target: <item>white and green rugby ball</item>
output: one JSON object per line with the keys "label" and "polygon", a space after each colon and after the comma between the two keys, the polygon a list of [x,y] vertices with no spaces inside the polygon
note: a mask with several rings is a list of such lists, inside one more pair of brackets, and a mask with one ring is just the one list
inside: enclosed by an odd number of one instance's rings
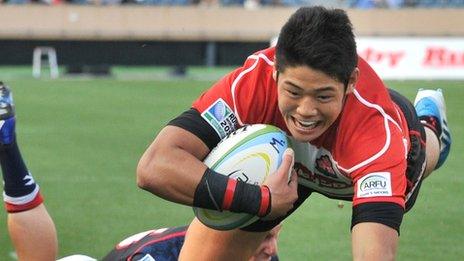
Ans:
{"label": "white and green rugby ball", "polygon": [[[286,134],[281,130],[275,126],[263,124],[255,124],[253,125],[248,125],[237,130],[228,136],[217,145],[210,153],[204,161],[207,166],[220,174],[252,184],[261,185],[269,175],[273,174],[278,168],[282,161],[284,151],[289,145]],[[219,230],[229,230],[246,226],[258,220],[258,217],[247,213],[236,213],[228,211],[219,211],[193,207],[196,216],[202,223],[209,227]]]}

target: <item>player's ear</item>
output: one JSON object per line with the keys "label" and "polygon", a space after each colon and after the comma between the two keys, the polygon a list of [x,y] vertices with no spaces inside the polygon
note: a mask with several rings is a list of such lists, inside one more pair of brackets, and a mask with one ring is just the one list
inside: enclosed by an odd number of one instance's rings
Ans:
{"label": "player's ear", "polygon": [[275,81],[277,81],[277,71],[274,65],[273,69],[272,76]]}
{"label": "player's ear", "polygon": [[275,81],[277,81],[278,74],[276,66],[276,58],[274,55],[274,62],[272,76]]}
{"label": "player's ear", "polygon": [[351,74],[348,83],[346,93],[350,93],[353,92],[354,89],[359,77],[359,74],[360,72],[358,67],[356,67]]}

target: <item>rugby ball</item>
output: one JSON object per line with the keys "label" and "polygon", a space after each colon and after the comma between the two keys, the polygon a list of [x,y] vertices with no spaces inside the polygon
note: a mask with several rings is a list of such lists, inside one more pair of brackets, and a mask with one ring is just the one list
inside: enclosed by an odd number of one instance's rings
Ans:
{"label": "rugby ball", "polygon": [[[275,126],[263,124],[246,125],[232,133],[220,142],[209,154],[204,161],[207,166],[220,174],[252,184],[261,185],[269,175],[273,174],[279,167],[282,161],[284,151],[289,145],[286,134],[281,130]],[[219,211],[193,207],[196,216],[203,224],[214,229],[221,230],[229,230],[246,226],[258,220],[258,217],[247,213],[236,213],[228,211]]]}

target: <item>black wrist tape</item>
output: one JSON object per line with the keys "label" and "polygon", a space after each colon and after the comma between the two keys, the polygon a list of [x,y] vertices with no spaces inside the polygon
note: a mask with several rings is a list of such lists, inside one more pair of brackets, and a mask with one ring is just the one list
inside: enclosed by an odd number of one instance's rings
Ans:
{"label": "black wrist tape", "polygon": [[222,204],[225,192],[229,178],[214,171],[209,168],[207,168],[204,173],[202,178],[199,183],[196,189],[194,196],[193,206],[203,208],[221,211],[222,209]]}
{"label": "black wrist tape", "polygon": [[[262,191],[260,186],[249,184],[238,180],[233,182],[235,186],[232,186],[232,191],[226,191],[230,178],[224,175],[222,175],[208,168],[207,168],[201,180],[196,189],[194,197],[193,206],[203,208],[221,211],[224,210],[241,213],[247,213],[257,215],[260,210],[262,197],[261,195]],[[230,195],[225,198],[225,193],[233,193],[232,202],[230,202]],[[225,205],[228,209],[224,209]]]}
{"label": "black wrist tape", "polygon": [[260,186],[249,184],[242,181],[238,181],[236,187],[231,207],[229,211],[243,213],[241,212],[257,215],[259,211],[261,203],[261,190]]}

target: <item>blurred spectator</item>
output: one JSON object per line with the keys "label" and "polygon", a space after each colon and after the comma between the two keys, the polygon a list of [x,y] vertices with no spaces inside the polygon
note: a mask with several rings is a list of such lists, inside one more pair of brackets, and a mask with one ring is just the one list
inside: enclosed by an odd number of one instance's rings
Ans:
{"label": "blurred spectator", "polygon": [[404,0],[403,8],[404,7],[415,7],[417,3],[416,4],[417,0]]}
{"label": "blurred spectator", "polygon": [[349,1],[347,0],[309,0],[307,5],[318,5],[323,6],[327,8],[348,8],[349,6]]}
{"label": "blurred spectator", "polygon": [[7,4],[14,4],[12,5],[19,4],[27,4],[34,3],[50,5],[54,5],[61,4],[61,0],[4,0],[3,2]]}
{"label": "blurred spectator", "polygon": [[256,9],[260,7],[261,6],[260,1],[261,0],[245,0],[243,4],[243,6],[247,9]]}
{"label": "blurred spectator", "polygon": [[318,5],[331,8],[345,8],[349,7],[349,1],[347,0],[258,0],[260,5],[267,6],[296,6],[294,7],[301,6],[314,6]]}
{"label": "blurred spectator", "polygon": [[244,6],[244,4],[245,0],[219,0],[220,4],[224,6]]}
{"label": "blurred spectator", "polygon": [[416,4],[417,7],[430,8],[447,8],[460,7],[464,7],[464,1],[462,0],[416,0],[417,3]]}
{"label": "blurred spectator", "polygon": [[447,8],[464,7],[464,0],[348,0],[350,7],[355,8],[367,9],[376,8],[400,8],[407,7],[430,8]]}
{"label": "blurred spectator", "polygon": [[29,0],[5,0],[5,3],[8,4],[27,4],[32,2]]}
{"label": "blurred spectator", "polygon": [[223,4],[219,1],[221,0],[195,0],[196,4],[202,6],[218,6]]}
{"label": "blurred spectator", "polygon": [[[122,0],[99,0],[100,4],[103,5],[120,5],[122,2]],[[86,2],[86,0],[78,0],[76,1],[81,1]]]}
{"label": "blurred spectator", "polygon": [[385,1],[387,5],[386,7],[389,8],[399,8],[403,7],[404,3],[404,0],[387,0]]}
{"label": "blurred spectator", "polygon": [[[139,4],[146,5],[156,5],[171,6],[175,6],[190,5],[192,1],[188,0],[136,0],[135,2]],[[113,0],[108,0],[111,1],[115,1]]]}
{"label": "blurred spectator", "polygon": [[381,8],[401,8],[404,4],[404,0],[354,0],[356,1],[351,1],[351,7],[356,8],[364,9]]}
{"label": "blurred spectator", "polygon": [[82,5],[120,5],[124,4],[145,5],[168,6],[186,6],[190,5],[207,6],[242,6],[247,9],[256,9],[261,7],[282,6],[296,7],[303,6],[312,6],[319,5],[331,8],[357,8],[361,9],[384,8],[394,9],[399,8],[457,8],[464,8],[464,0],[0,0],[0,3],[9,4],[27,4],[34,3],[50,5],[55,5],[63,3]]}

